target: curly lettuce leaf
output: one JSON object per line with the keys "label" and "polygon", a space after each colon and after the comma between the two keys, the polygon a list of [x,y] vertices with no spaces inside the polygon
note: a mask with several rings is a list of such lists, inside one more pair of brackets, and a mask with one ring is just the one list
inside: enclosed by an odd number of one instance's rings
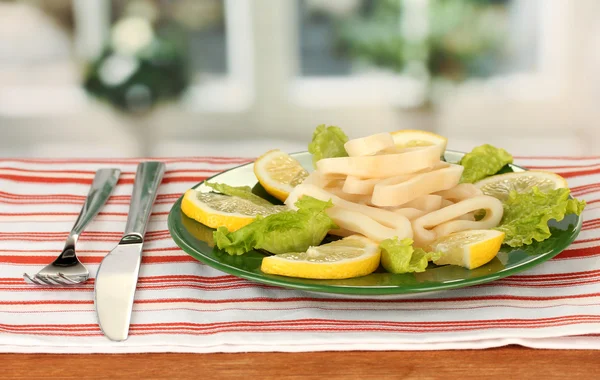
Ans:
{"label": "curly lettuce leaf", "polygon": [[343,157],[347,157],[348,155],[343,145],[348,141],[348,138],[344,132],[339,127],[333,126],[326,127],[325,124],[317,126],[317,127],[313,134],[312,140],[308,147],[308,150],[312,155],[313,164],[316,168],[316,162],[324,158]]}
{"label": "curly lettuce leaf", "polygon": [[506,150],[487,144],[475,148],[461,159],[460,163],[464,168],[460,183],[474,183],[480,180],[498,173],[504,166],[513,162],[513,157]]}
{"label": "curly lettuce leaf", "polygon": [[566,210],[565,211],[565,215],[573,214],[577,215],[581,215],[586,205],[586,201],[580,201],[575,198],[573,199],[569,199],[567,202]]}
{"label": "curly lettuce leaf", "polygon": [[230,232],[227,228],[222,226],[217,228],[217,229],[213,234],[214,244],[220,249],[225,251],[230,255],[241,255],[253,249],[260,238],[261,224],[260,222],[265,218],[259,215],[253,222],[241,228],[234,232]]}
{"label": "curly lettuce leaf", "polygon": [[252,189],[248,186],[244,186],[236,187],[221,183],[213,183],[205,182],[205,184],[213,189],[217,192],[221,193],[225,195],[234,196],[248,200],[258,205],[263,206],[272,206],[273,204],[266,200],[252,193]]}
{"label": "curly lettuce leaf", "polygon": [[380,243],[381,253],[381,265],[389,272],[398,274],[402,273],[421,272],[426,270],[429,261],[437,260],[441,257],[441,253],[437,252],[427,252],[420,248],[413,248],[413,239],[407,238],[400,240],[397,237],[384,240]]}
{"label": "curly lettuce leaf", "polygon": [[330,202],[324,202],[308,196],[304,196],[295,203],[299,210],[285,211],[265,217],[258,217],[251,223],[234,232],[230,232],[224,227],[219,227],[214,233],[214,240],[218,248],[225,251],[231,255],[241,255],[253,249],[261,249],[276,254],[291,252],[304,252],[311,246],[319,245],[330,230],[338,227],[325,211],[334,205]]}
{"label": "curly lettuce leaf", "polygon": [[554,219],[559,222],[568,214],[580,215],[585,206],[585,202],[569,198],[570,190],[566,188],[561,188],[544,192],[540,191],[537,186],[530,191],[521,194],[513,190],[504,204],[504,213],[500,224],[496,229],[506,233],[504,243],[512,247],[518,247],[531,244],[535,241],[541,242],[549,238],[551,233],[548,221]]}

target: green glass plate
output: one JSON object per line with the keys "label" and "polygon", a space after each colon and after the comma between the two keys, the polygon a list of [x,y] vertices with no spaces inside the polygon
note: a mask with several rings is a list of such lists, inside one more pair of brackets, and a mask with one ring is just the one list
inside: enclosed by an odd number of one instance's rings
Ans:
{"label": "green glass plate", "polygon": [[[181,198],[173,205],[168,218],[168,228],[176,244],[191,256],[208,265],[229,274],[260,283],[288,288],[317,292],[362,296],[391,295],[406,295],[465,287],[489,282],[530,269],[557,255],[573,242],[581,229],[581,218],[575,215],[569,215],[560,222],[550,221],[552,236],[544,242],[532,244],[521,249],[514,249],[503,246],[497,257],[484,266],[471,270],[456,266],[436,266],[432,263],[423,273],[397,274],[387,273],[381,268],[369,275],[356,278],[340,280],[318,280],[295,278],[266,274],[260,271],[261,261],[265,255],[257,251],[252,251],[240,256],[231,256],[214,247],[212,236],[213,230],[185,216],[180,210]],[[266,194],[257,182],[253,169],[253,162],[229,170],[212,177],[209,181],[225,183],[234,186],[252,186],[254,192],[260,195]],[[311,157],[305,152],[292,155],[308,170],[312,170]],[[449,162],[458,162],[463,154],[458,152],[447,151],[444,158]],[[523,171],[524,169],[515,165],[505,167],[504,171]],[[211,190],[202,182],[193,188],[205,191]]]}

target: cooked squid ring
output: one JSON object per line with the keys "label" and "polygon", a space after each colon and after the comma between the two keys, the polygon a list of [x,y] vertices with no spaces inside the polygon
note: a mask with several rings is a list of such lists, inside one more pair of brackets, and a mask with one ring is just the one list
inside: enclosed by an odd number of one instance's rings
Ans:
{"label": "cooked squid ring", "polygon": [[475,197],[476,196],[483,195],[482,191],[474,185],[469,183],[463,183],[457,185],[451,189],[440,191],[433,194],[438,195],[447,200],[454,202],[458,202],[466,199]]}
{"label": "cooked squid ring", "polygon": [[365,204],[370,203],[371,199],[371,195],[350,194],[343,191],[342,187],[345,180],[333,180],[326,186],[322,189],[344,200],[360,204]]}
{"label": "cooked squid ring", "polygon": [[440,191],[449,189],[457,185],[465,167],[458,165],[451,164],[440,169],[418,174],[408,179],[403,176],[390,178],[382,181],[375,185],[372,198],[372,203],[377,206],[400,206],[418,198],[418,197]]}
{"label": "cooked squid ring", "polygon": [[346,209],[336,206],[334,206],[326,211],[327,213],[333,220],[345,233],[350,232],[357,233],[365,236],[376,242],[380,242],[384,240],[398,236],[398,232],[396,229],[388,227],[365,215],[359,212]]}
{"label": "cooked squid ring", "polygon": [[[285,202],[287,206],[295,209],[295,202],[302,196],[307,195],[323,201],[331,201],[336,208],[352,211],[375,221],[383,227],[389,228],[394,230],[394,236],[401,238],[412,237],[413,234],[410,220],[404,216],[398,213],[382,209],[347,201],[325,190],[310,184],[300,184],[294,188],[288,197]],[[390,231],[381,229],[377,235],[382,236]],[[335,222],[342,227],[335,218],[331,217]],[[346,221],[342,221],[344,225],[350,225]],[[347,226],[342,228],[350,230]],[[344,216],[348,215],[347,212]],[[358,231],[353,231],[359,233]]]}
{"label": "cooked squid ring", "polygon": [[334,181],[344,180],[345,177],[340,175],[331,175],[327,176],[322,174],[319,170],[315,170],[308,175],[302,182],[304,184],[312,184],[318,186],[316,187],[324,188],[331,185]]}
{"label": "cooked squid ring", "polygon": [[415,208],[411,208],[407,207],[407,208],[402,207],[404,208],[399,208],[392,210],[390,210],[394,212],[404,216],[411,221],[428,213],[426,212],[428,211],[420,210]]}
{"label": "cooked squid ring", "polygon": [[373,192],[374,187],[378,182],[382,180],[378,178],[370,179],[362,179],[357,177],[351,176],[347,176],[342,189],[346,193],[350,194],[371,195]]}
{"label": "cooked squid ring", "polygon": [[[423,247],[430,243],[438,237],[447,235],[451,233],[471,229],[487,229],[492,228],[498,225],[503,215],[503,207],[501,202],[497,199],[490,196],[482,195],[467,199],[415,219],[412,223],[415,245]],[[483,209],[486,211],[485,217],[479,221],[455,220],[468,213]]]}
{"label": "cooked squid ring", "polygon": [[455,204],[455,202],[453,202],[447,199],[442,199],[442,203],[441,208],[447,207],[451,205]]}
{"label": "cooked squid ring", "polygon": [[[473,184],[465,183],[455,186],[454,188],[435,193],[436,194],[441,196],[444,198],[442,202],[442,208],[461,201],[467,199],[472,198],[476,196],[483,195],[483,192]],[[475,221],[474,211],[463,215],[455,219],[458,220]]]}
{"label": "cooked squid ring", "polygon": [[406,208],[413,208],[427,212],[430,212],[438,210],[442,207],[442,202],[443,198],[438,195],[428,194],[430,195],[424,195],[402,205],[401,207]]}
{"label": "cooked squid ring", "polygon": [[366,137],[350,140],[344,144],[344,148],[350,157],[361,156],[367,156],[375,154],[385,149],[390,148],[395,146],[393,138],[390,133],[377,133],[379,134],[370,135]]}
{"label": "cooked squid ring", "polygon": [[475,217],[474,212],[470,212],[470,213],[465,214],[455,219],[456,220],[474,221],[476,220]]}
{"label": "cooked squid ring", "polygon": [[318,161],[316,165],[319,171],[325,175],[342,175],[353,176],[363,178],[383,178],[414,173],[424,169],[432,167],[439,162],[439,149],[435,146],[428,146],[414,150],[408,150],[402,153],[367,156],[326,158]]}

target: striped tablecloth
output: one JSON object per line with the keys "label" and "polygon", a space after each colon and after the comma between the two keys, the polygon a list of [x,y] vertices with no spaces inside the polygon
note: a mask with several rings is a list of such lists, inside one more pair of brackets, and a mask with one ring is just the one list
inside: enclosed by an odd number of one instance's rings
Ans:
{"label": "striped tablecloth", "polygon": [[[481,348],[513,344],[551,348],[600,348],[600,157],[578,158],[518,158],[516,162],[530,168],[553,170],[567,178],[575,196],[587,200],[583,229],[577,241],[559,256],[527,272],[484,285],[397,300],[371,298],[354,300],[259,285],[218,271],[196,261],[179,249],[170,238],[166,221],[171,206],[184,191],[206,177],[249,160],[245,158],[198,157],[193,158],[163,159],[167,167],[148,230],[129,338],[126,342],[114,343],[103,337],[96,322],[93,301],[94,276],[102,258],[118,241],[124,229],[137,160],[0,160],[0,352],[202,352],[436,349]],[[90,281],[80,286],[61,288],[40,287],[24,284],[22,272],[34,273],[57,256],[79,211],[96,169],[102,167],[120,167],[123,173],[110,201],[81,237],[77,249],[82,260],[92,272]]]}

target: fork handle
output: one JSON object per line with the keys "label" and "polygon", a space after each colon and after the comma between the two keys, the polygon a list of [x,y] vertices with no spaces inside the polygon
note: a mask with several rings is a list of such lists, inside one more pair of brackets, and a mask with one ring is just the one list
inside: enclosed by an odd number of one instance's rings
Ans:
{"label": "fork handle", "polygon": [[109,168],[105,169],[99,169],[96,173],[90,189],[86,198],[85,202],[75,223],[71,231],[70,236],[72,236],[76,239],[88,224],[99,212],[109,198],[116,185],[121,172],[119,169],[113,168]]}
{"label": "fork handle", "polygon": [[138,165],[132,193],[131,204],[123,238],[120,242],[137,242],[142,241],[145,233],[151,210],[156,198],[158,188],[162,180],[165,170],[165,164],[157,161],[150,161],[148,162],[143,162]]}

